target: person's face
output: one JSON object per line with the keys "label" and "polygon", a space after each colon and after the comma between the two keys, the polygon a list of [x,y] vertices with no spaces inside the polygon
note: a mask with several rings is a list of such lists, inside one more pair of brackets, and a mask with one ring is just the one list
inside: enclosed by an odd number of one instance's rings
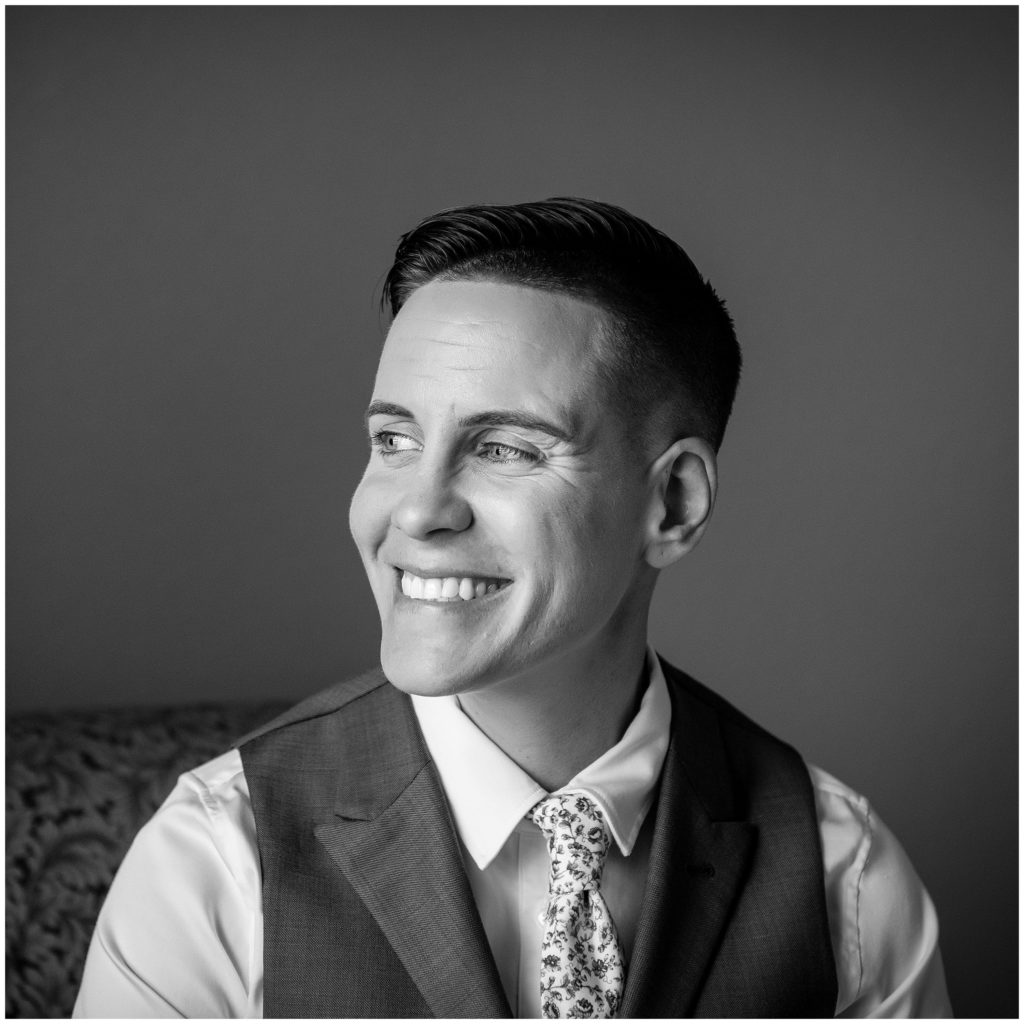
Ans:
{"label": "person's face", "polygon": [[533,672],[575,651],[592,658],[638,615],[643,629],[654,576],[644,560],[648,466],[594,376],[594,344],[604,316],[595,306],[563,295],[506,284],[462,281],[429,283],[413,293],[394,320],[383,348],[368,416],[372,453],[350,509],[350,526],[378,605],[382,624],[381,662],[387,677],[402,690],[425,694],[462,693]]}

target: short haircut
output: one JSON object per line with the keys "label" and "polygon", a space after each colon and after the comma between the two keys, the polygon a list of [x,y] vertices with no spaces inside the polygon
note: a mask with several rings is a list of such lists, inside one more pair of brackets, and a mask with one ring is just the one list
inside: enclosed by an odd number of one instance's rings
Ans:
{"label": "short haircut", "polygon": [[413,291],[432,281],[493,281],[563,293],[593,303],[606,312],[609,328],[597,353],[597,372],[631,422],[645,435],[671,430],[673,437],[702,436],[716,451],[721,443],[737,389],[742,359],[730,316],[722,302],[682,248],[663,233],[619,207],[583,198],[553,198],[514,205],[475,205],[444,211],[428,218],[402,237],[384,284],[381,305],[395,316]]}

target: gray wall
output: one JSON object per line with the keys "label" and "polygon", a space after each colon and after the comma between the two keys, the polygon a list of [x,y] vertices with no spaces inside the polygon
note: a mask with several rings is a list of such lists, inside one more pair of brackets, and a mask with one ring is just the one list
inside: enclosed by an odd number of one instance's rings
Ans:
{"label": "gray wall", "polygon": [[939,906],[951,993],[961,1015],[1016,1015],[1016,282],[1016,11],[1012,9],[468,8],[8,8],[7,232],[7,681],[9,709],[301,695],[375,661],[377,616],[346,528],[347,502],[364,460],[361,419],[382,334],[375,293],[399,234],[442,206],[579,193],[623,204],[679,239],[728,301],[746,351],[746,374],[721,463],[720,507],[702,547],[662,580],[652,629],[658,647],[871,799],[910,852]]}

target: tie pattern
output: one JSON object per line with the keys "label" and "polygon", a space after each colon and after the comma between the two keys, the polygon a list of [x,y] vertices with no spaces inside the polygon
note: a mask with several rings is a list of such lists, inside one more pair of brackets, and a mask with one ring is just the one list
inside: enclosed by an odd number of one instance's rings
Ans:
{"label": "tie pattern", "polygon": [[585,795],[572,793],[548,798],[535,805],[528,815],[545,835],[550,856],[549,902],[546,912],[540,978],[542,1012],[546,1018],[614,1018],[621,1002],[625,973],[625,962],[612,918],[599,888],[610,838],[601,810]]}

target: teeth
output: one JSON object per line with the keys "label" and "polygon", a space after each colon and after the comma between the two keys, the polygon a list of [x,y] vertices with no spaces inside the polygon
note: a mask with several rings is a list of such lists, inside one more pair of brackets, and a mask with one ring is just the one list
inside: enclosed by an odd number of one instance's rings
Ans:
{"label": "teeth", "polygon": [[443,602],[469,601],[496,592],[502,585],[493,578],[448,577],[444,578],[422,578],[408,572],[403,572],[401,579],[401,590],[404,595],[415,600],[423,600]]}

